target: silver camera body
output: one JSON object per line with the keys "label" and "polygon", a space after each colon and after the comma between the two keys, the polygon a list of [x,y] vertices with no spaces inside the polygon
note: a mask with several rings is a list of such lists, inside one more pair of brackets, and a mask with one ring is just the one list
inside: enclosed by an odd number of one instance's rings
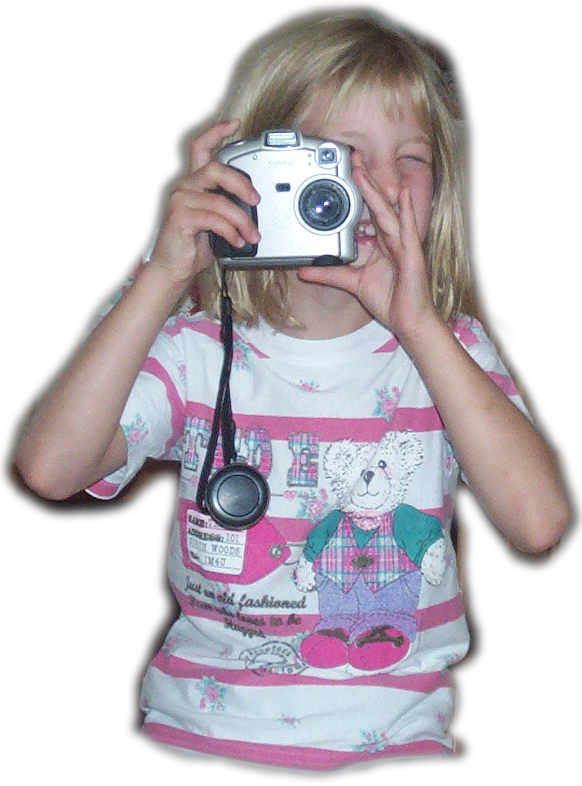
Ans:
{"label": "silver camera body", "polygon": [[258,139],[246,139],[226,146],[216,155],[216,159],[248,175],[261,198],[259,205],[252,209],[231,194],[226,194],[252,217],[259,229],[262,238],[257,245],[247,244],[241,249],[232,246],[219,236],[211,234],[211,246],[221,265],[234,268],[275,267],[293,267],[309,265],[347,264],[357,258],[355,228],[362,211],[362,198],[351,177],[351,150],[349,146],[332,141],[308,137],[295,130],[277,129],[265,131]]}

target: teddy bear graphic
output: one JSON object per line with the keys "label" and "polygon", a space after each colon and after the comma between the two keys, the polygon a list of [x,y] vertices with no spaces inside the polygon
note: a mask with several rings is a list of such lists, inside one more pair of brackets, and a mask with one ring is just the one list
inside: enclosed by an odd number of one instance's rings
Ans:
{"label": "teddy bear graphic", "polygon": [[317,668],[333,668],[349,663],[357,669],[368,671],[388,668],[404,658],[417,632],[416,613],[423,579],[433,586],[441,582],[445,568],[445,545],[440,520],[403,503],[411,478],[424,459],[421,440],[410,432],[388,432],[378,444],[360,443],[345,439],[331,444],[324,455],[324,471],[337,498],[337,508],[320,521],[310,533],[294,574],[296,585],[301,592],[318,591],[320,619],[316,627],[301,643],[301,656],[306,663]]}

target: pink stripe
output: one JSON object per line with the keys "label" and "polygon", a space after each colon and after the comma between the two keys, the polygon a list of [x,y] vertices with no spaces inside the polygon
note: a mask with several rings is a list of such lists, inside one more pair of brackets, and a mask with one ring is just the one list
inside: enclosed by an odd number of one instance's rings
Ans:
{"label": "pink stripe", "polygon": [[415,755],[452,754],[453,750],[443,744],[432,740],[420,741],[399,745],[386,745],[381,752],[348,752],[242,742],[234,740],[225,740],[205,737],[183,730],[157,723],[146,723],[143,728],[144,732],[153,739],[163,743],[195,751],[264,764],[315,770],[328,770],[380,758]]}
{"label": "pink stripe", "polygon": [[516,387],[512,379],[507,375],[494,372],[487,372],[488,375],[497,386],[509,396],[518,396],[519,392]]}
{"label": "pink stripe", "polygon": [[220,343],[220,324],[208,320],[200,321],[191,321],[178,316],[164,326],[164,332],[168,335],[173,337],[179,334],[183,331],[188,331],[201,334],[213,339]]}
{"label": "pink stripe", "polygon": [[121,485],[111,483],[105,480],[101,480],[87,488],[87,492],[94,497],[106,500],[115,497]]}
{"label": "pink stripe", "polygon": [[374,354],[383,353],[391,353],[397,350],[400,345],[398,340],[394,337],[393,337],[383,345],[374,351]]}
{"label": "pink stripe", "polygon": [[416,617],[419,631],[425,631],[458,620],[464,615],[464,611],[461,594],[459,594],[451,599],[440,604],[416,610]]}
{"label": "pink stripe", "polygon": [[152,662],[152,666],[169,676],[182,679],[202,679],[211,675],[220,683],[248,687],[285,687],[291,685],[299,685],[304,686],[317,685],[335,688],[359,686],[397,689],[429,694],[439,689],[452,687],[452,681],[449,672],[436,672],[424,674],[403,676],[395,676],[385,673],[343,680],[333,680],[297,675],[274,675],[266,671],[260,674],[254,671],[243,669],[232,670],[211,668],[174,656],[168,656],[162,649]]}
{"label": "pink stripe", "polygon": [[166,394],[171,408],[172,416],[172,435],[167,444],[164,452],[166,453],[182,436],[184,419],[184,404],[169,374],[159,361],[152,358],[147,358],[141,370],[150,373],[162,382],[166,389]]}
{"label": "pink stripe", "polygon": [[421,408],[406,408],[398,407],[395,412],[391,421],[389,430],[394,431],[403,431],[410,430],[418,432],[429,431],[443,431],[443,426],[442,421],[435,406]]}
{"label": "pink stripe", "polygon": [[[341,439],[352,439],[359,442],[378,442],[388,431],[409,431],[420,432],[441,431],[444,427],[435,407],[425,408],[401,408],[397,409],[390,423],[381,418],[334,418],[316,417],[312,418],[285,416],[251,415],[235,412],[234,417],[237,427],[241,429],[264,429],[272,440],[288,441],[290,433],[297,432],[318,434],[321,441],[337,441]],[[211,419],[213,415],[213,408],[201,403],[186,402],[186,414],[196,417]]]}
{"label": "pink stripe", "polygon": [[[165,327],[165,331],[169,336],[174,336],[183,331],[189,331],[205,335],[221,344],[220,329],[220,325],[210,321],[196,321],[192,322],[182,318],[176,318],[173,322]],[[244,342],[259,358],[266,359],[270,357],[264,353],[251,343]],[[234,331],[233,336],[234,341],[242,340],[240,335]]]}

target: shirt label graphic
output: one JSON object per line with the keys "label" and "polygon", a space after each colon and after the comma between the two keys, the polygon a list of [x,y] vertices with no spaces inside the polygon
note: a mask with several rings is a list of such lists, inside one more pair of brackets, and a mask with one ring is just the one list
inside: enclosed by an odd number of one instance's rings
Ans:
{"label": "shirt label graphic", "polygon": [[206,572],[237,576],[242,575],[247,536],[247,531],[232,531],[223,529],[210,518],[190,508],[187,512],[187,521],[186,544],[190,560]]}

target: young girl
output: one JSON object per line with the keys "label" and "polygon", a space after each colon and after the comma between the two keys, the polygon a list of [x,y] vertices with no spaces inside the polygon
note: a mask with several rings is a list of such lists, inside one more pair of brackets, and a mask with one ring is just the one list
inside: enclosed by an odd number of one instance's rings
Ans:
{"label": "young girl", "polygon": [[[169,578],[182,612],[146,675],[141,696],[147,734],[170,745],[265,763],[315,769],[332,768],[377,757],[451,752],[454,744],[446,731],[454,704],[448,667],[465,656],[468,640],[450,531],[460,472],[495,524],[519,550],[539,553],[559,541],[570,513],[554,457],[526,415],[517,391],[478,320],[469,272],[454,100],[437,65],[421,46],[371,16],[341,14],[297,22],[258,44],[241,64],[221,121],[193,140],[189,173],[173,188],[153,253],[134,284],[93,333],[39,407],[18,447],[18,465],[28,485],[47,498],[63,499],[84,488],[100,498],[114,497],[135,475],[148,457],[178,459],[183,467],[169,554]],[[238,271],[228,275],[236,327],[231,387],[238,454],[268,479],[271,501],[264,517],[249,530],[231,531],[216,525],[196,504],[196,491],[209,440],[223,351],[219,333],[220,273],[207,241],[211,231],[235,246],[258,241],[260,234],[246,212],[216,191],[221,187],[252,207],[262,198],[244,175],[213,160],[214,151],[229,140],[256,136],[268,128],[292,128],[353,146],[353,176],[366,204],[357,229],[358,259],[347,267]],[[176,308],[195,283],[203,311],[193,317],[176,316]]]}

